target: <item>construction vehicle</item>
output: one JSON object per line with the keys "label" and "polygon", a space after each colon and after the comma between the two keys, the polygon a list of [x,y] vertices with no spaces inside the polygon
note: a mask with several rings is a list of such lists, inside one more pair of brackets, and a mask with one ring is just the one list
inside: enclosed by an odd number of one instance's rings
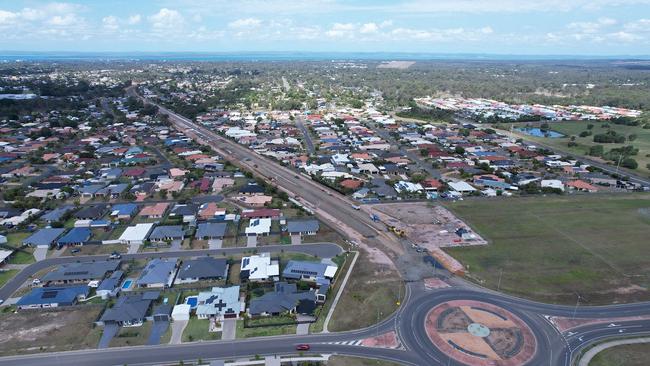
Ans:
{"label": "construction vehicle", "polygon": [[397,236],[400,237],[404,237],[405,235],[405,231],[401,229],[399,229],[394,226],[390,226],[389,225],[388,230],[392,232]]}

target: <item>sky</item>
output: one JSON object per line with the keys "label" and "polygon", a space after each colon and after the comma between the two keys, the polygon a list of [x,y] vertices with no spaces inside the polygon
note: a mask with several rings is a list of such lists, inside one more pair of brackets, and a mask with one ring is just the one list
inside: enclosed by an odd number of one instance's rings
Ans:
{"label": "sky", "polygon": [[370,52],[473,53],[529,55],[650,55],[650,0],[349,0],[94,0],[57,2],[45,0],[0,0],[0,51],[133,52],[245,52],[253,51]]}

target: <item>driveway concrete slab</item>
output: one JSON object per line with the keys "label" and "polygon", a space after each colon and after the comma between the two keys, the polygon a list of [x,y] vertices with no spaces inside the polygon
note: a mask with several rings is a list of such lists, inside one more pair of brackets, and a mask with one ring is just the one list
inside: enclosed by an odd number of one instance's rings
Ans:
{"label": "driveway concrete slab", "polygon": [[305,335],[309,334],[309,329],[310,323],[307,322],[312,321],[316,319],[312,316],[310,316],[298,314],[296,318],[299,323],[297,326],[296,334],[299,335]]}
{"label": "driveway concrete slab", "polygon": [[292,235],[290,236],[291,240],[291,244],[294,245],[298,245],[302,244],[302,240],[301,235]]}
{"label": "driveway concrete slab", "polygon": [[162,336],[167,330],[169,326],[169,321],[154,321],[147,343],[147,345],[158,345]]}
{"label": "driveway concrete slab", "polygon": [[247,239],[247,247],[256,247],[257,245],[257,237],[255,236],[248,236]]}
{"label": "driveway concrete slab", "polygon": [[170,340],[170,344],[181,344],[182,342],[182,335],[184,330],[188,323],[188,321],[186,320],[176,320],[171,323],[172,331],[172,335]]}
{"label": "driveway concrete slab", "polygon": [[174,240],[171,242],[170,251],[177,251],[181,250],[181,248],[182,240]]}
{"label": "driveway concrete slab", "polygon": [[45,259],[46,259],[48,249],[46,248],[38,248],[38,247],[34,249],[33,255],[36,261],[41,261]]}
{"label": "driveway concrete slab", "polygon": [[236,319],[225,319],[222,323],[222,340],[234,340],[236,337]]}
{"label": "driveway concrete slab", "polygon": [[220,239],[210,239],[212,240],[208,240],[208,243],[209,249],[213,250],[214,249],[221,249],[223,244],[223,241]]}
{"label": "driveway concrete slab", "polygon": [[140,247],[140,245],[136,244],[129,244],[129,248],[128,249],[127,254],[134,254],[138,253],[138,251]]}
{"label": "driveway concrete slab", "polygon": [[121,327],[116,324],[105,324],[104,327],[103,332],[97,347],[99,349],[108,348],[111,340],[116,335],[120,328]]}

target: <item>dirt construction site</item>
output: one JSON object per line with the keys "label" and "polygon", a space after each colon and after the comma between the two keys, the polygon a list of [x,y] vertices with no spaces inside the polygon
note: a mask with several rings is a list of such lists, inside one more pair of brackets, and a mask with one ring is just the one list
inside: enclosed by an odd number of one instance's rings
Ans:
{"label": "dirt construction site", "polygon": [[445,208],[440,206],[433,206],[425,202],[415,202],[411,203],[397,203],[368,205],[363,208],[377,220],[385,225],[388,230],[408,241],[413,245],[425,249],[446,268],[453,272],[463,271],[463,266],[457,261],[444,252],[439,248],[450,247],[485,245],[489,243],[476,233],[465,223]]}

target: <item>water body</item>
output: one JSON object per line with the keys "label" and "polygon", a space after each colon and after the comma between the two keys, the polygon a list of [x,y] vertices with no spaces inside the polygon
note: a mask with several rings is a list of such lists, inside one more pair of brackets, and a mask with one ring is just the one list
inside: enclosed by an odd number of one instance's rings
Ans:
{"label": "water body", "polygon": [[567,136],[563,134],[556,131],[549,130],[545,131],[544,131],[539,128],[516,128],[516,130],[532,136],[538,137],[555,138],[561,138]]}

